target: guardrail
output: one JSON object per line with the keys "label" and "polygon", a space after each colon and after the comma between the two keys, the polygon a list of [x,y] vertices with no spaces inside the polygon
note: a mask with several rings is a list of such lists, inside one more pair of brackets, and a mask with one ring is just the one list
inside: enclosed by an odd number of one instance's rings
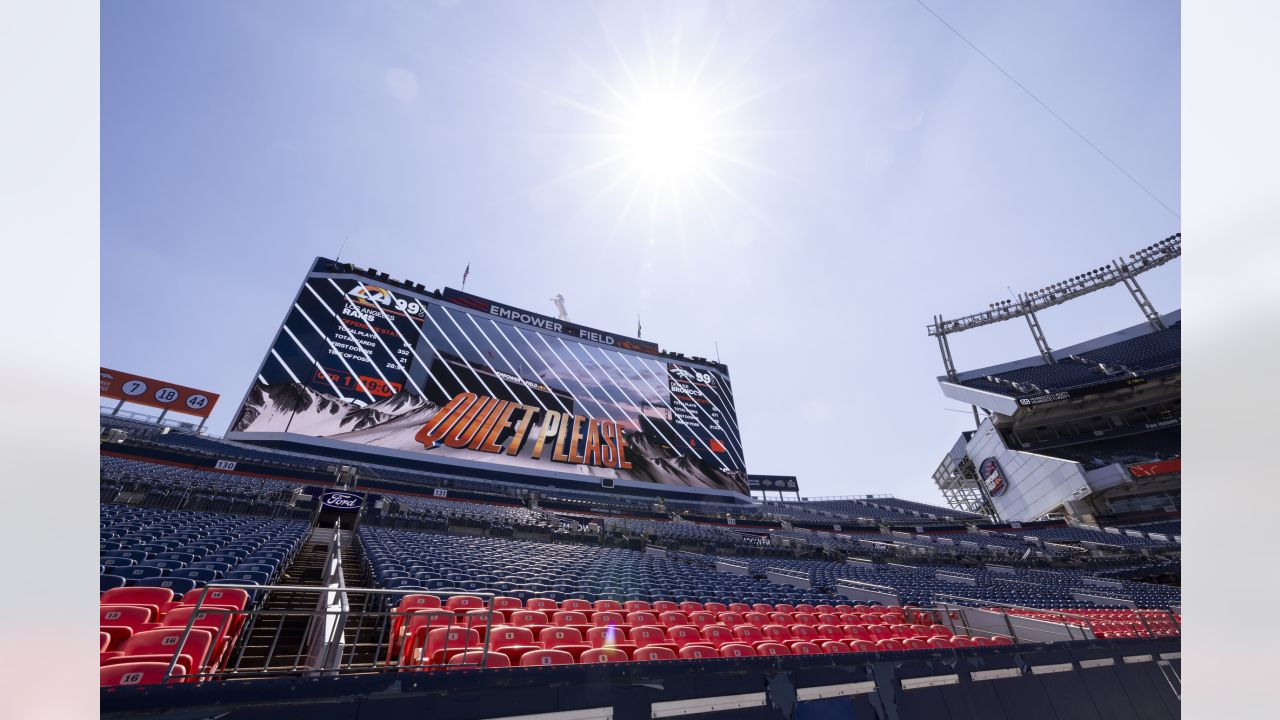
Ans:
{"label": "guardrail", "polygon": [[[327,574],[325,586],[280,585],[250,586],[209,582],[205,589],[236,589],[248,591],[253,599],[245,610],[205,601],[212,593],[199,590],[189,618],[173,648],[163,682],[290,676],[329,676],[394,669],[408,671],[442,667],[459,668],[485,667],[490,650],[485,640],[494,625],[493,594],[476,592],[429,591],[444,604],[453,596],[479,597],[484,608],[415,608],[404,612],[391,606],[391,601],[420,593],[403,589],[348,588],[342,583],[340,572]],[[315,594],[314,608],[269,608],[273,597]],[[187,652],[194,633],[209,633],[208,649],[196,658]],[[180,661],[189,666],[192,672],[174,672]],[[467,653],[460,662],[447,662],[456,653]],[[341,552],[339,541],[330,545],[332,553]],[[301,642],[294,644],[293,637],[301,629]],[[433,646],[440,637],[446,640],[441,648]],[[190,647],[203,645],[196,640]]]}

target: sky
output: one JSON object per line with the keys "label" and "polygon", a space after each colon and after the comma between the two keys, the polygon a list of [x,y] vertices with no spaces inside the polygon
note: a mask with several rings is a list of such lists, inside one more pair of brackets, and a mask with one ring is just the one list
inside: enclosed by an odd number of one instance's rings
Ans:
{"label": "sky", "polygon": [[[467,291],[551,316],[559,293],[573,322],[631,335],[640,315],[644,338],[681,353],[720,358],[730,369],[747,465],[752,473],[798,475],[805,497],[882,493],[942,504],[930,476],[960,432],[973,426],[967,407],[944,398],[935,379],[943,372],[936,342],[924,331],[934,314],[956,317],[1097,267],[1180,231],[1180,112],[1179,8],[1177,2],[1055,2],[924,0],[931,9],[1112,160],[1101,155],[915,0],[736,2],[419,1],[186,3],[104,0],[101,13],[101,364],[223,394],[210,428],[223,433],[315,255],[341,258],[434,288],[457,287],[468,264]],[[1142,322],[1142,314],[1121,286],[1039,314],[1048,341],[1056,349]],[[952,337],[958,369],[972,369],[1036,354],[1027,326],[1018,320]],[[1140,278],[1161,313],[1180,307],[1180,260]]]}

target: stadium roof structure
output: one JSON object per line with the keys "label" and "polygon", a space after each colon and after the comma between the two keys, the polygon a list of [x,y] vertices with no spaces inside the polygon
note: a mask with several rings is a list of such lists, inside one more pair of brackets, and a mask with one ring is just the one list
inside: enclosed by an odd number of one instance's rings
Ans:
{"label": "stadium roof structure", "polygon": [[927,328],[929,336],[937,338],[947,378],[953,382],[959,379],[947,339],[949,335],[1020,317],[1026,319],[1044,364],[1058,364],[1060,354],[1052,352],[1035,313],[1113,285],[1124,284],[1138,305],[1151,329],[1158,331],[1168,329],[1168,325],[1154,307],[1137,281],[1137,275],[1161,266],[1179,257],[1181,253],[1181,234],[1177,233],[1128,255],[1128,261],[1119,259],[1100,267],[1038,289],[1019,293],[1016,300],[1002,300],[990,304],[988,310],[949,320],[938,314]]}

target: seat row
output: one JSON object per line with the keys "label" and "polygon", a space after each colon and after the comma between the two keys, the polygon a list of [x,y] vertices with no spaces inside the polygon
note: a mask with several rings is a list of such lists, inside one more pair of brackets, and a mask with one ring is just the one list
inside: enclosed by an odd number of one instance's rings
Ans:
{"label": "seat row", "polygon": [[207,588],[179,599],[167,588],[131,587],[108,590],[100,597],[100,661],[102,686],[159,682],[166,673],[174,678],[215,672],[223,666],[242,630],[250,597],[247,591],[237,588]]}

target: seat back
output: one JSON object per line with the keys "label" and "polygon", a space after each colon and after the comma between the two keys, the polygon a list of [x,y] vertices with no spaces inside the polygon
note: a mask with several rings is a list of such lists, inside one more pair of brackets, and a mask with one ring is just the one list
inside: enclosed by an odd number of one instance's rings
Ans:
{"label": "seat back", "polygon": [[540,611],[526,610],[519,610],[512,613],[510,619],[511,624],[518,626],[543,625],[548,625],[550,622],[546,614]]}
{"label": "seat back", "polygon": [[638,647],[632,654],[632,661],[639,661],[672,660],[677,659],[676,653],[669,648],[665,647],[660,647],[650,646],[648,647]]}
{"label": "seat back", "polygon": [[720,657],[718,650],[712,647],[704,645],[688,645],[680,648],[678,655],[680,659],[701,659],[716,658]]}
{"label": "seat back", "polygon": [[184,627],[164,627],[135,633],[120,646],[122,657],[130,657],[153,656],[157,659],[163,658],[167,661],[179,654],[178,662],[188,674],[202,671],[208,662],[212,646],[211,634],[203,631],[192,631],[188,633]]}
{"label": "seat back", "polygon": [[806,641],[792,643],[790,646],[791,653],[796,655],[817,654],[822,654],[823,650],[818,644]]}
{"label": "seat back", "polygon": [[603,648],[594,648],[583,652],[579,659],[579,664],[584,664],[614,662],[625,662],[629,661],[629,657],[625,651],[617,648],[601,647]]}
{"label": "seat back", "polygon": [[529,610],[544,612],[554,611],[558,609],[558,604],[554,599],[543,597],[535,597],[528,600],[525,607]]}
{"label": "seat back", "polygon": [[556,611],[552,617],[552,623],[557,626],[586,625],[589,623],[587,617],[583,612],[569,611]]}
{"label": "seat back", "polygon": [[535,644],[533,632],[527,628],[510,626],[501,626],[490,629],[487,638],[488,646],[492,649],[498,649],[506,647],[523,646],[531,646]]}
{"label": "seat back", "polygon": [[625,625],[625,619],[623,615],[619,613],[610,611],[596,611],[591,618],[591,623],[598,627],[603,627],[611,625]]}
{"label": "seat back", "polygon": [[622,626],[616,626],[602,627],[598,626],[587,629],[586,641],[593,647],[605,647],[620,644],[626,644],[628,641]]}
{"label": "seat back", "polygon": [[780,643],[772,642],[762,642],[755,645],[757,655],[766,656],[784,656],[792,654],[788,647]]}
{"label": "seat back", "polygon": [[[170,664],[166,662],[128,662],[108,665],[100,667],[100,687],[114,686],[145,685],[163,683]],[[171,674],[171,682],[181,682],[185,672],[181,665],[174,667]]]}
{"label": "seat back", "polygon": [[701,634],[697,627],[690,625],[679,625],[668,628],[667,632],[668,638],[679,646],[683,646],[692,643],[700,643],[704,642]]}
{"label": "seat back", "polygon": [[657,626],[642,626],[635,627],[630,631],[629,640],[639,648],[654,643],[667,643],[667,637],[664,628]]}
{"label": "seat back", "polygon": [[550,649],[528,651],[520,657],[519,665],[523,667],[555,665],[567,665],[574,664],[573,656],[565,651]]}
{"label": "seat back", "polygon": [[577,628],[571,627],[551,627],[540,630],[539,639],[544,648],[553,648],[570,645],[582,645],[584,642],[581,631]]}
{"label": "seat back", "polygon": [[497,668],[510,667],[511,663],[508,656],[499,652],[486,652],[482,650],[472,650],[453,654],[448,660],[448,665],[474,665],[489,668]]}
{"label": "seat back", "polygon": [[757,655],[752,645],[743,643],[729,643],[720,647],[720,653],[721,657],[753,657]]}
{"label": "seat back", "polygon": [[585,612],[593,610],[592,603],[584,599],[572,598],[564,600],[561,604],[561,609],[565,611]]}
{"label": "seat back", "polygon": [[594,611],[604,611],[619,612],[623,611],[623,604],[617,600],[599,599],[594,602]]}
{"label": "seat back", "polygon": [[740,625],[732,629],[733,633],[736,638],[743,642],[752,644],[765,641],[766,637],[763,631],[758,627],[754,625]]}
{"label": "seat back", "polygon": [[669,627],[689,624],[689,619],[685,613],[677,611],[666,611],[659,614],[659,619],[663,625]]}
{"label": "seat back", "polygon": [[659,620],[654,613],[645,611],[632,611],[627,614],[626,619],[627,624],[633,627],[657,625]]}
{"label": "seat back", "polygon": [[838,641],[829,640],[821,643],[821,647],[824,653],[832,654],[853,652],[848,644]]}

